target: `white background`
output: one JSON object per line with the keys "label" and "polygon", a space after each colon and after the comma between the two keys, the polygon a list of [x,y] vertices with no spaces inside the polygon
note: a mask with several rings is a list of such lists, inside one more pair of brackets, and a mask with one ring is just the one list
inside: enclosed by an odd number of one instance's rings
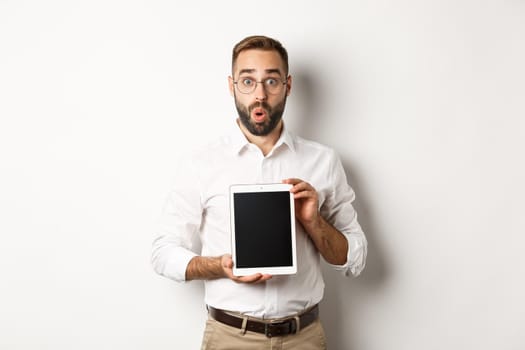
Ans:
{"label": "white background", "polygon": [[177,284],[153,274],[149,260],[153,229],[177,166],[174,160],[183,151],[217,136],[236,116],[227,88],[232,46],[246,35],[263,34],[277,37],[288,48],[294,85],[285,116],[286,123],[297,133],[336,148],[357,194],[356,208],[369,241],[369,264],[361,277],[349,280],[326,268],[327,289],[321,311],[331,350],[525,349],[525,321],[524,192],[525,104],[525,2],[521,0],[453,1],[191,1],[0,1],[0,349],[31,349],[198,349],[205,317],[202,283]]}

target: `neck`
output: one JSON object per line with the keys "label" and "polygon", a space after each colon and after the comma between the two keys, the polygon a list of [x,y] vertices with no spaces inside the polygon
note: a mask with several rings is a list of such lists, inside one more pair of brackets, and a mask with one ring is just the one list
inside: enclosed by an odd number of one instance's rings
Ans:
{"label": "neck", "polygon": [[260,148],[264,156],[265,156],[270,152],[277,142],[281,134],[283,128],[283,124],[282,120],[278,123],[276,127],[267,135],[263,136],[259,136],[251,134],[238,119],[237,122],[241,130],[249,142],[255,144],[259,148]]}

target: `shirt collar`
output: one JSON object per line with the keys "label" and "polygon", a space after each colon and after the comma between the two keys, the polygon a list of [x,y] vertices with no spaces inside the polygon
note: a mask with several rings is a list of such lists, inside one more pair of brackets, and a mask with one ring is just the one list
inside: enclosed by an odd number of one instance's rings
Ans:
{"label": "shirt collar", "polygon": [[[239,154],[242,150],[250,144],[250,143],[244,135],[236,121],[235,122],[234,130],[231,133],[230,137],[231,137],[232,148],[235,154]],[[285,123],[283,123],[283,128],[280,136],[273,148],[274,150],[284,144],[293,152],[295,152],[294,138],[292,133],[288,129]]]}
{"label": "shirt collar", "polygon": [[284,122],[283,123],[283,128],[280,137],[276,143],[274,147],[275,150],[283,144],[287,145],[292,152],[295,152],[295,146],[293,134],[289,131]]}

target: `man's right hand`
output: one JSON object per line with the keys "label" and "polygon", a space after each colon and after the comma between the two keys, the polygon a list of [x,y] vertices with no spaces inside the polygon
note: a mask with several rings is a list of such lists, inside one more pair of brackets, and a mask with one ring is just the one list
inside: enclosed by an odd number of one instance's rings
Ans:
{"label": "man's right hand", "polygon": [[252,275],[242,276],[233,276],[233,261],[231,255],[226,254],[221,257],[221,265],[223,269],[225,276],[235,282],[240,283],[250,283],[254,284],[264,282],[272,278],[272,275],[268,274],[264,274],[258,273]]}
{"label": "man's right hand", "polygon": [[244,283],[255,284],[264,282],[272,278],[273,275],[257,273],[252,275],[242,276],[233,276],[233,261],[231,255],[226,254],[218,257],[208,257],[196,256],[190,260],[186,270],[186,281],[201,279],[202,280],[207,280],[223,278],[228,278],[237,283]]}

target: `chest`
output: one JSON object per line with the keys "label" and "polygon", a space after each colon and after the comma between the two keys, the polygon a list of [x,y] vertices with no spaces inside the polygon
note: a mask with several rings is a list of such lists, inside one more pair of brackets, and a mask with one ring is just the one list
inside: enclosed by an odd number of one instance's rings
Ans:
{"label": "chest", "polygon": [[329,165],[325,158],[313,156],[298,157],[289,154],[273,157],[234,157],[210,164],[206,172],[207,176],[202,182],[202,201],[206,211],[210,214],[225,215],[229,214],[229,187],[234,184],[280,183],[286,178],[298,178],[310,183],[317,190],[321,206],[329,191]]}

